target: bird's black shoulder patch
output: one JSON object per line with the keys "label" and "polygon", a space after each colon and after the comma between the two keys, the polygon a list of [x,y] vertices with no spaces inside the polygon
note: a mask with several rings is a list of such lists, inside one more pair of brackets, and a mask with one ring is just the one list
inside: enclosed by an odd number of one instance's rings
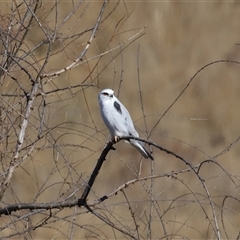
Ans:
{"label": "bird's black shoulder patch", "polygon": [[121,114],[122,114],[121,108],[119,103],[115,101],[114,104],[115,109]]}

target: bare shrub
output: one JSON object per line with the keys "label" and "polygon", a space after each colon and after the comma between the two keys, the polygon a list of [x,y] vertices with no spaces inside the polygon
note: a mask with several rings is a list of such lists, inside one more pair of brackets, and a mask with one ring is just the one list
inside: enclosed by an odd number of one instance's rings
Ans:
{"label": "bare shrub", "polygon": [[[83,238],[112,239],[126,238],[131,239],[200,239],[239,238],[239,173],[228,169],[223,158],[238,159],[235,149],[239,141],[238,134],[229,135],[225,132],[211,132],[216,126],[209,117],[213,112],[206,107],[208,103],[202,102],[204,111],[199,118],[191,115],[185,118],[193,124],[198,121],[197,128],[202,134],[198,143],[193,137],[191,142],[185,139],[185,130],[177,132],[183,117],[177,118],[178,105],[183,101],[183,113],[189,99],[196,104],[192,107],[197,108],[198,100],[192,96],[208,92],[204,86],[193,87],[200,75],[215,67],[219,72],[218,65],[238,67],[239,62],[235,60],[224,60],[210,61],[198,68],[184,84],[180,91],[171,98],[164,107],[157,103],[165,101],[159,95],[161,84],[151,84],[150,77],[154,67],[147,72],[149,79],[143,79],[141,67],[147,53],[142,48],[141,41],[146,33],[145,26],[138,22],[141,17],[132,3],[122,1],[116,2],[71,2],[65,3],[60,1],[50,2],[30,1],[2,3],[0,27],[1,45],[0,86],[0,127],[1,179],[0,196],[1,201],[0,216],[1,220],[0,233],[1,239],[18,238],[54,238],[79,239]],[[125,104],[123,89],[131,95],[128,107],[135,117],[136,111],[140,117],[136,123],[143,138],[138,138],[149,146],[154,155],[155,162],[142,160],[138,152],[122,142],[132,137],[122,137],[117,145],[107,140],[108,133],[100,118],[97,100],[98,89],[110,86]],[[124,86],[124,73],[130,61],[133,67],[137,81],[131,80]],[[170,137],[168,127],[176,131],[175,137]],[[209,135],[211,139],[206,145],[200,145]],[[184,96],[189,98],[184,103]],[[128,25],[133,20],[134,25]]]}

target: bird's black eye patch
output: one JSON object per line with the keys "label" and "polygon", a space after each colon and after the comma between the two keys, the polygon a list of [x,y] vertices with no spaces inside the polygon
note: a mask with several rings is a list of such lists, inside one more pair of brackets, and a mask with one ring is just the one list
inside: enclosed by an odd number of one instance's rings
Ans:
{"label": "bird's black eye patch", "polygon": [[107,92],[103,92],[102,95],[108,96],[109,94]]}
{"label": "bird's black eye patch", "polygon": [[114,104],[115,109],[121,114],[122,114],[121,108],[119,103],[115,101]]}

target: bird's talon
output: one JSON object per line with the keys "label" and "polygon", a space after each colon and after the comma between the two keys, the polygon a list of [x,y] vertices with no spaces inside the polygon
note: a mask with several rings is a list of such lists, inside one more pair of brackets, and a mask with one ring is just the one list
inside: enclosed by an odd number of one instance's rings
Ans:
{"label": "bird's talon", "polygon": [[113,143],[117,143],[119,141],[120,137],[118,136],[114,136],[113,140],[112,138]]}

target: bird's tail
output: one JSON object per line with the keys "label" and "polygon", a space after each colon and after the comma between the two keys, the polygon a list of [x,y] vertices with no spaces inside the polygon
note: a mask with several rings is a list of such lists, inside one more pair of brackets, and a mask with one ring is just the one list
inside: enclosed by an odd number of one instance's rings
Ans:
{"label": "bird's tail", "polygon": [[151,155],[141,142],[134,140],[135,141],[130,140],[130,144],[136,148],[141,154],[144,158],[151,158],[149,159],[154,160],[153,156]]}

